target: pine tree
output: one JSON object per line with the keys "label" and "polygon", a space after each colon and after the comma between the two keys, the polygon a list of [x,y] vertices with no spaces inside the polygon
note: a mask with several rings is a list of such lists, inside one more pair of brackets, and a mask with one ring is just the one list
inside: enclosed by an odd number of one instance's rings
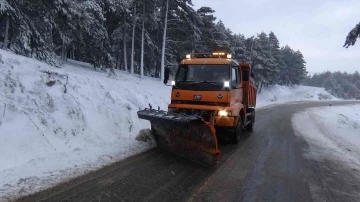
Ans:
{"label": "pine tree", "polygon": [[345,44],[342,46],[348,48],[349,46],[353,46],[356,42],[357,38],[360,38],[360,23],[358,23],[348,34],[345,41]]}
{"label": "pine tree", "polygon": [[282,59],[280,51],[280,47],[279,42],[276,36],[273,32],[270,32],[269,36],[269,40],[271,47],[271,54],[274,58],[275,59],[274,63],[274,68],[276,72],[276,74],[274,78],[271,83],[277,83],[280,75],[280,73],[285,67],[285,65]]}
{"label": "pine tree", "polygon": [[234,33],[220,20],[216,21],[215,10],[209,7],[202,7],[195,11],[191,0],[124,0],[117,1],[111,0],[79,0],[71,1],[55,0],[51,1],[39,0],[34,1],[2,0],[4,6],[0,7],[0,41],[3,42],[2,48],[7,48],[21,55],[31,56],[58,66],[54,55],[60,56],[65,63],[68,58],[91,63],[96,69],[117,68],[144,76],[160,77],[163,81],[165,66],[170,67],[173,74],[181,59],[189,52],[210,52],[217,48],[224,48],[230,50],[234,58],[242,62],[251,62],[257,80],[267,85],[281,83],[289,85],[299,83],[305,76],[306,68],[304,59],[301,53],[293,51],[289,46],[280,48],[278,39],[272,31],[268,35],[263,32],[254,37],[246,38],[241,33]]}
{"label": "pine tree", "polygon": [[262,32],[255,38],[251,39],[248,43],[249,48],[252,53],[251,59],[254,70],[255,73],[261,82],[265,83],[267,85],[272,83],[270,82],[275,80],[279,72],[276,66],[274,56],[272,52],[272,46],[266,33]]}
{"label": "pine tree", "polygon": [[360,96],[360,80],[357,80],[359,73],[357,72],[350,74],[345,72],[343,73],[338,71],[336,72],[332,72],[329,71],[318,74],[314,74],[313,76],[308,77],[308,79],[304,80],[304,85],[307,85],[319,87],[323,87],[328,91],[335,96],[340,98],[351,99],[356,98]]}
{"label": "pine tree", "polygon": [[230,43],[230,49],[233,54],[233,58],[238,60],[241,62],[249,62],[250,58],[250,53],[246,48],[245,39],[244,35],[239,34],[235,34],[231,36]]}
{"label": "pine tree", "polygon": [[213,35],[215,31],[215,23],[216,17],[214,17],[213,13],[215,12],[212,8],[208,7],[202,7],[196,11],[201,18],[202,23],[200,28],[202,33],[201,36],[200,40],[195,49],[195,51],[204,52],[211,51],[213,46],[217,45],[216,40]]}

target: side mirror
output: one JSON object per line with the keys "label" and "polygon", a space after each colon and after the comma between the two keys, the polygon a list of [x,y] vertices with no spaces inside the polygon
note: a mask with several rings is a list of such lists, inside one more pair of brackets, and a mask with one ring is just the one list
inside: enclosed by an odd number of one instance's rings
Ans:
{"label": "side mirror", "polygon": [[170,73],[170,69],[169,68],[165,68],[164,77],[164,82],[163,80],[164,84],[167,84],[169,79]]}

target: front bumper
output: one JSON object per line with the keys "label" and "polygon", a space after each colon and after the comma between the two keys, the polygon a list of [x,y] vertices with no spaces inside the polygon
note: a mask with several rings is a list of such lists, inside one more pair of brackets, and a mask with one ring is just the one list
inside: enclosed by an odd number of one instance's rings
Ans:
{"label": "front bumper", "polygon": [[[234,110],[230,107],[213,106],[205,105],[199,105],[179,104],[171,104],[168,107],[170,112],[172,110],[170,109],[182,110],[180,109],[189,110],[198,110],[209,111],[214,112],[216,116],[215,117],[214,124],[215,126],[226,127],[232,127],[235,125],[236,117],[232,116],[219,116],[217,115],[218,111],[223,110],[232,112]],[[205,121],[209,121],[211,120],[207,120]]]}
{"label": "front bumper", "polygon": [[233,127],[235,122],[235,118],[237,117],[223,116],[215,116],[215,121],[214,125],[216,126],[227,127]]}

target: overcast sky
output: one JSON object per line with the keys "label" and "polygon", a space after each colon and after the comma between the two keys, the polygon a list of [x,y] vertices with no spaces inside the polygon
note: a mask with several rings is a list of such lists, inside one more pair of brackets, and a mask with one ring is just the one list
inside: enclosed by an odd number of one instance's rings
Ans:
{"label": "overcast sky", "polygon": [[300,50],[303,54],[307,63],[307,69],[309,73],[322,72],[327,70],[334,71],[338,70],[351,72],[360,71],[360,39],[355,45],[348,48],[343,48],[344,41],[348,33],[356,24],[360,22],[360,0],[255,0],[191,0],[197,9],[203,6],[209,6],[215,10],[215,16],[223,21],[225,25],[234,32],[244,34],[246,38],[263,31],[267,33],[273,31],[278,38],[281,46],[288,45],[296,50]]}

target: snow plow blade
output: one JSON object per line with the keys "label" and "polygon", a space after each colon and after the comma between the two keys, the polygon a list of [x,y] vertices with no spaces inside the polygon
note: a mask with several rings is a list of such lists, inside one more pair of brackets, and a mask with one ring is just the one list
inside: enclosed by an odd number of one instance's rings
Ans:
{"label": "snow plow blade", "polygon": [[169,151],[206,166],[211,167],[215,165],[220,158],[220,154],[214,126],[205,121],[201,118],[194,116],[192,116],[151,109],[145,109],[137,112],[139,118],[141,119],[150,120],[152,132],[155,136],[158,146],[159,146]]}

